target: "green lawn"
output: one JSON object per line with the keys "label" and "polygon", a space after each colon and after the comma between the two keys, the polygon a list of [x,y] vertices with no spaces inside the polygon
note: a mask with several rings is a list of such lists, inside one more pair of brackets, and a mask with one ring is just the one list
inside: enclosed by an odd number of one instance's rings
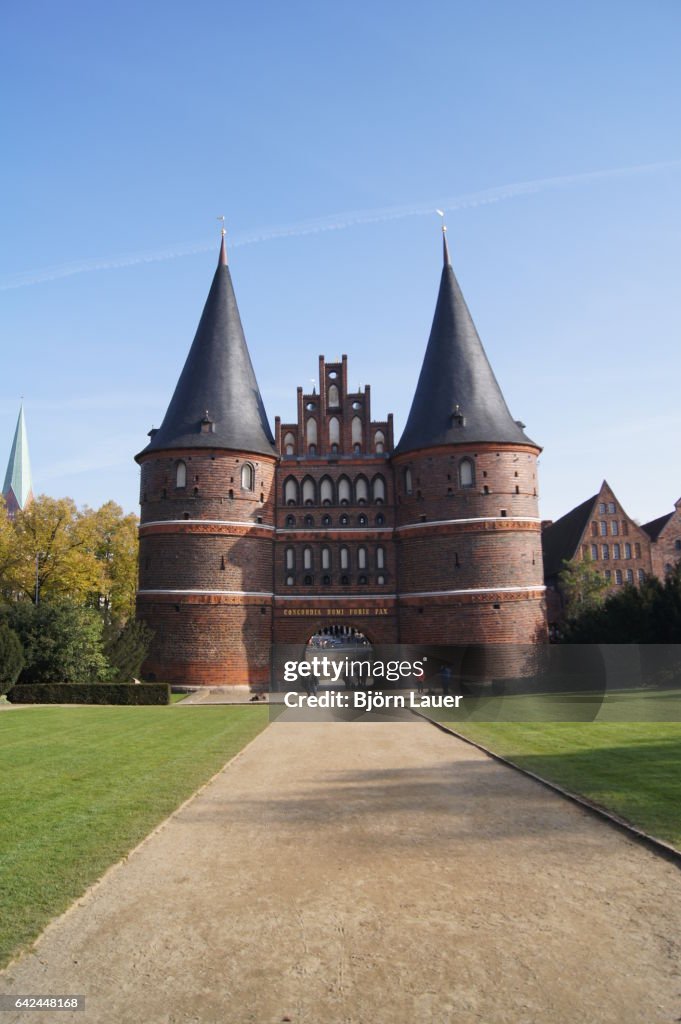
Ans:
{"label": "green lawn", "polygon": [[586,797],[611,810],[648,832],[681,848],[681,723],[677,722],[509,722],[455,721],[443,712],[437,717],[453,729],[538,775]]}
{"label": "green lawn", "polygon": [[267,706],[174,708],[170,707],[39,707],[0,712],[0,967],[18,950],[35,939],[49,920],[67,908],[109,866],[118,860],[268,724]]}

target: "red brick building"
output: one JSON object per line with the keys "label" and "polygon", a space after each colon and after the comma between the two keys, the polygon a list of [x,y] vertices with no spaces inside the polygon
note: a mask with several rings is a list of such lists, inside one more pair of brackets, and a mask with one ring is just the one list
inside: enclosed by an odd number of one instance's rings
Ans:
{"label": "red brick building", "polygon": [[651,561],[653,574],[662,579],[681,559],[681,497],[675,504],[674,511],[643,525],[642,529],[646,532],[650,539],[650,545]]}
{"label": "red brick building", "polygon": [[309,394],[298,388],[296,422],[276,424],[272,435],[248,353],[223,244],[216,273],[196,335],[164,420],[137,459],[141,466],[141,507],[138,615],[154,629],[154,643],[146,668],[147,677],[194,685],[264,685],[270,680],[273,643],[304,645],[312,634],[334,625],[361,632],[372,644],[524,644],[544,641],[546,628],[536,470],[539,448],[511,416],[480,341],[451,266],[445,239],[443,269],[431,333],[408,421],[398,445],[394,444],[392,416],[373,420],[370,386],[354,392],[348,389],[347,357],[332,363],[319,356],[319,384]]}

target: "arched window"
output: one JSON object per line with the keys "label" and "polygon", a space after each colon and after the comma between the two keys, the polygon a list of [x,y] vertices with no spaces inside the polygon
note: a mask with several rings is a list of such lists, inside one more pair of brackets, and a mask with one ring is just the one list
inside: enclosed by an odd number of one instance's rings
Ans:
{"label": "arched window", "polygon": [[368,481],[363,477],[358,477],[355,481],[355,490],[356,500],[358,504],[365,504],[368,502],[369,494]]}
{"label": "arched window", "polygon": [[372,486],[374,503],[385,503],[385,482],[382,476],[376,476],[373,480]]}
{"label": "arched window", "polygon": [[324,547],[322,550],[322,570],[329,570],[331,566],[331,553],[329,547]]}
{"label": "arched window", "polygon": [[328,426],[329,428],[329,445],[336,445],[340,444],[340,422],[336,416],[330,418]]}
{"label": "arched window", "polygon": [[351,437],[353,446],[362,444],[363,430],[361,417],[357,416],[352,417],[351,432]]}
{"label": "arched window", "polygon": [[404,471],[404,488],[407,495],[411,495],[413,492],[413,481],[412,472],[410,468],[406,468]]}
{"label": "arched window", "polygon": [[176,468],[176,488],[184,488],[186,485],[186,465],[184,461],[178,461]]}
{"label": "arched window", "polygon": [[302,494],[303,505],[311,505],[315,503],[315,498],[316,498],[314,481],[309,476],[303,481]]}
{"label": "arched window", "polygon": [[472,461],[466,458],[461,460],[459,467],[459,479],[461,487],[472,487],[474,484],[474,469]]}
{"label": "arched window", "polygon": [[349,569],[349,551],[347,547],[342,547],[340,551],[340,566],[341,570],[345,570]]}
{"label": "arched window", "polygon": [[286,505],[296,505],[298,502],[298,484],[294,477],[290,477],[285,481],[284,488],[284,500]]}
{"label": "arched window", "polygon": [[253,466],[249,463],[245,463],[242,467],[241,472],[241,483],[242,489],[250,491],[254,490],[255,475]]}
{"label": "arched window", "polygon": [[308,446],[317,444],[318,440],[317,423],[315,419],[311,417],[307,420],[306,427],[306,437]]}
{"label": "arched window", "polygon": [[286,526],[289,527],[294,527],[295,525],[295,517],[292,515],[288,515],[286,518]]}
{"label": "arched window", "polygon": [[321,480],[320,487],[320,500],[323,505],[329,505],[333,503],[333,485],[332,481],[329,477],[325,477]]}
{"label": "arched window", "polygon": [[284,438],[284,451],[286,455],[291,455],[295,453],[295,438],[292,432],[288,432]]}
{"label": "arched window", "polygon": [[331,524],[331,517],[328,515],[324,515],[322,518],[322,525],[325,527],[329,527]]}
{"label": "arched window", "polygon": [[364,547],[359,547],[357,555],[357,559],[358,569],[367,569],[367,549]]}
{"label": "arched window", "polygon": [[333,408],[338,407],[340,403],[339,392],[337,385],[333,384],[329,387],[328,396],[328,405]]}
{"label": "arched window", "polygon": [[305,547],[303,553],[303,568],[306,570],[311,570],[313,565],[312,554],[312,549],[309,547]]}
{"label": "arched window", "polygon": [[293,570],[295,563],[295,555],[293,546],[286,549],[286,559],[285,566],[287,570]]}
{"label": "arched window", "polygon": [[349,525],[349,516],[346,514],[344,514],[340,516],[339,523],[341,526],[345,526]]}
{"label": "arched window", "polygon": [[349,479],[346,477],[341,477],[338,483],[338,500],[341,505],[348,505],[351,501],[351,485]]}
{"label": "arched window", "polygon": [[358,525],[361,526],[367,526],[368,524],[368,517],[364,514],[360,514],[358,517]]}
{"label": "arched window", "polygon": [[379,454],[383,453],[385,449],[385,434],[380,430],[376,430],[374,437],[374,444],[375,452]]}
{"label": "arched window", "polygon": [[376,566],[379,570],[385,568],[385,551],[383,547],[378,547],[376,550]]}

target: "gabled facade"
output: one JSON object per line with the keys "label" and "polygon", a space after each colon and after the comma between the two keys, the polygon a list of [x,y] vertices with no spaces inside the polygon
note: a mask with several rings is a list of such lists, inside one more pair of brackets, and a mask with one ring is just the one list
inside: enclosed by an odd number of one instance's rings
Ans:
{"label": "gabled facade", "polygon": [[24,409],[22,404],[20,409],[3,486],[2,495],[8,511],[9,516],[13,518],[19,510],[25,509],[33,498],[31,470]]}
{"label": "gabled facade", "polygon": [[675,504],[674,511],[645,524],[642,528],[650,538],[651,563],[653,574],[662,579],[670,572],[681,559],[681,497]]}
{"label": "gabled facade", "polygon": [[650,548],[650,539],[644,528],[638,526],[623,508],[607,482],[603,481],[600,491],[556,521],[545,527],[542,534],[543,561],[547,594],[549,627],[556,626],[562,617],[563,607],[558,578],[566,561],[576,560],[590,563],[604,578],[611,592],[628,583],[638,585],[653,571]]}
{"label": "gabled facade", "polygon": [[392,415],[373,419],[370,387],[349,391],[347,357],[332,363],[319,356],[319,382],[310,393],[298,388],[295,422],[275,421],[275,437],[271,435],[242,330],[224,248],[196,336],[164,421],[137,459],[142,468],[138,615],[154,629],[153,647],[144,671],[147,677],[192,685],[267,685],[272,670],[273,644],[296,644],[301,652],[312,635],[324,629],[361,632],[372,644],[502,645],[536,643],[547,638],[536,473],[538,447],[509,413],[452,270],[445,240],[444,263],[433,324],[410,415],[399,445],[394,446]]}

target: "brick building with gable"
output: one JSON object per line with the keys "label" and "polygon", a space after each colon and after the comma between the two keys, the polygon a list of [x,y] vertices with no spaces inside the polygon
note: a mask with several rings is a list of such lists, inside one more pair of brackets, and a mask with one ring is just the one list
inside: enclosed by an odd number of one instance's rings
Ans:
{"label": "brick building with gable", "polygon": [[405,431],[395,446],[392,416],[373,420],[370,387],[349,391],[347,358],[332,363],[319,356],[319,385],[309,394],[298,388],[296,422],[282,423],[278,417],[272,434],[255,377],[237,306],[223,238],[218,266],[192,347],[162,424],[136,459],[142,467],[138,615],[154,629],[153,646],[145,667],[146,677],[191,685],[265,685],[271,680],[273,643],[305,645],[313,634],[332,628],[362,633],[372,644],[506,645],[544,642],[546,626],[536,468],[539,447],[510,414],[454,275],[444,234],[444,262],[430,337]]}

